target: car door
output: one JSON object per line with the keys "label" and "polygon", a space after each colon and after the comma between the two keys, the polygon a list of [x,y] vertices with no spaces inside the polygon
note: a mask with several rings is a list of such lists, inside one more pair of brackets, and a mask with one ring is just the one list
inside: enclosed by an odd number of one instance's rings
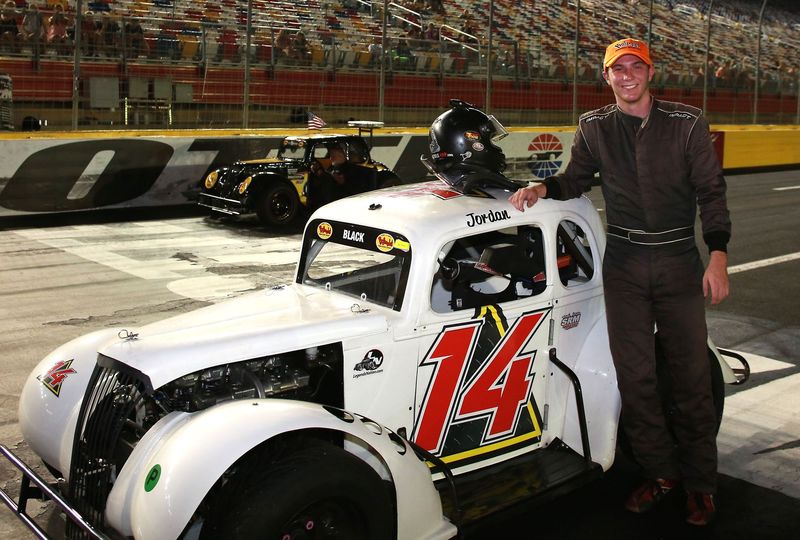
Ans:
{"label": "car door", "polygon": [[537,225],[494,229],[453,239],[441,247],[430,289],[430,309],[418,329],[420,357],[417,368],[414,427],[411,437],[414,442],[450,464],[452,468],[484,466],[533,449],[542,444],[544,417],[542,406],[545,399],[548,332],[552,306],[544,261],[544,236]]}

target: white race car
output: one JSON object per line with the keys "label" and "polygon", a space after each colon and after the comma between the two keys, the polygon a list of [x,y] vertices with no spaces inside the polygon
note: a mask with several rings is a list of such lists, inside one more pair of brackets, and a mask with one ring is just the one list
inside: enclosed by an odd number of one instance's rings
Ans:
{"label": "white race car", "polygon": [[[54,489],[4,447],[1,452],[24,472],[23,489],[18,502],[3,493],[7,505],[41,535],[48,534],[25,514],[25,502],[40,490],[68,513],[67,538],[133,537],[138,539],[247,538],[448,539],[474,519],[532,497],[546,498],[585,483],[613,465],[616,448],[620,402],[607,339],[600,260],[606,241],[601,220],[588,198],[560,202],[545,200],[523,213],[512,208],[505,189],[485,187],[467,196],[439,180],[364,193],[323,206],[307,222],[294,283],[253,293],[138,328],[115,328],[92,333],[57,348],[30,375],[21,394],[19,417],[24,438],[59,481]],[[733,370],[709,341],[718,413],[722,412],[722,384],[746,380],[746,369]]]}

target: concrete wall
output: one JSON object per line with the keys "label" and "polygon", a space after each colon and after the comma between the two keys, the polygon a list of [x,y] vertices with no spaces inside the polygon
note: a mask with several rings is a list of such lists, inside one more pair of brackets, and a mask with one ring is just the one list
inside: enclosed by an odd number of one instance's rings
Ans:
{"label": "concrete wall", "polygon": [[[192,204],[198,192],[200,180],[212,169],[239,159],[261,158],[278,146],[283,136],[309,132],[285,130],[216,130],[153,132],[97,132],[3,133],[0,137],[0,216],[130,207]],[[760,167],[800,165],[800,126],[711,126],[717,150],[725,170]],[[513,178],[534,180],[545,178],[563,170],[569,158],[569,150],[574,137],[574,128],[532,128],[514,128],[501,143],[509,162],[507,174]],[[427,175],[419,160],[420,155],[428,152],[427,129],[383,129],[372,138],[373,158],[392,168],[406,181],[418,181]],[[325,131],[349,132],[345,129]]]}

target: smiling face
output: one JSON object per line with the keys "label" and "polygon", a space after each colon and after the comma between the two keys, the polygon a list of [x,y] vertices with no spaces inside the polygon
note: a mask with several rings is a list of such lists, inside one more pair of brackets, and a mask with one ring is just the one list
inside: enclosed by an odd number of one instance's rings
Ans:
{"label": "smiling face", "polygon": [[649,111],[650,101],[649,84],[655,73],[654,68],[635,55],[629,54],[621,57],[610,67],[606,69],[603,75],[608,84],[612,87],[617,104],[625,113],[645,117]]}

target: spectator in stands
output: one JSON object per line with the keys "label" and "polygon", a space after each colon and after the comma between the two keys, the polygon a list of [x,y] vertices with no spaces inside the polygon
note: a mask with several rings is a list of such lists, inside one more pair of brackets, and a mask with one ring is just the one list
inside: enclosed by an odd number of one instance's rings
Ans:
{"label": "spectator in stands", "polygon": [[81,23],[81,40],[84,53],[88,56],[97,56],[98,52],[98,48],[101,43],[102,31],[102,22],[95,19],[93,11],[89,10],[84,13]]}
{"label": "spectator in stands", "polygon": [[0,14],[0,45],[3,49],[16,54],[19,50],[20,35],[17,23],[17,15],[15,2],[12,0],[8,0]]}
{"label": "spectator in stands", "polygon": [[25,13],[22,23],[21,34],[22,40],[31,46],[34,56],[44,53],[44,46],[45,34],[43,18],[36,4],[30,3]]}
{"label": "spectator in stands", "polygon": [[[438,28],[431,22],[429,22],[425,31],[424,35],[424,39],[433,42],[438,42],[440,37],[440,33]],[[433,47],[433,43],[431,46]]]}
{"label": "spectator in stands", "polygon": [[444,14],[445,12],[442,0],[426,0],[426,5],[429,10],[434,13],[440,14]]}
{"label": "spectator in stands", "polygon": [[121,29],[119,24],[116,19],[107,12],[102,15],[101,32],[103,48],[105,55],[109,57],[115,57],[119,55]]}
{"label": "spectator in stands", "polygon": [[276,52],[276,59],[283,57],[287,59],[290,55],[290,50],[292,43],[292,39],[287,29],[286,28],[282,28],[275,39],[275,43],[274,47]]}
{"label": "spectator in stands", "polygon": [[309,44],[303,32],[298,30],[292,40],[290,50],[290,58],[300,65],[310,65],[310,53]]}
{"label": "spectator in stands", "polygon": [[409,27],[406,33],[406,38],[415,42],[423,39],[423,35],[421,27],[413,25],[409,25]]}
{"label": "spectator in stands", "polygon": [[64,14],[62,4],[55,4],[54,9],[54,13],[48,18],[47,37],[47,43],[55,51],[57,55],[67,55],[69,52],[69,38],[67,32],[69,22]]}
{"label": "spectator in stands", "polygon": [[395,69],[411,69],[414,65],[414,57],[406,38],[400,38],[398,41],[393,57],[393,64]]}
{"label": "spectator in stands", "polygon": [[370,43],[368,47],[368,51],[370,55],[369,66],[379,66],[382,60],[382,40],[381,36],[374,36],[372,43]]}
{"label": "spectator in stands", "polygon": [[126,54],[130,57],[134,58],[147,55],[147,48],[144,34],[144,30],[138,18],[127,18],[124,26],[125,32],[125,38]]}

